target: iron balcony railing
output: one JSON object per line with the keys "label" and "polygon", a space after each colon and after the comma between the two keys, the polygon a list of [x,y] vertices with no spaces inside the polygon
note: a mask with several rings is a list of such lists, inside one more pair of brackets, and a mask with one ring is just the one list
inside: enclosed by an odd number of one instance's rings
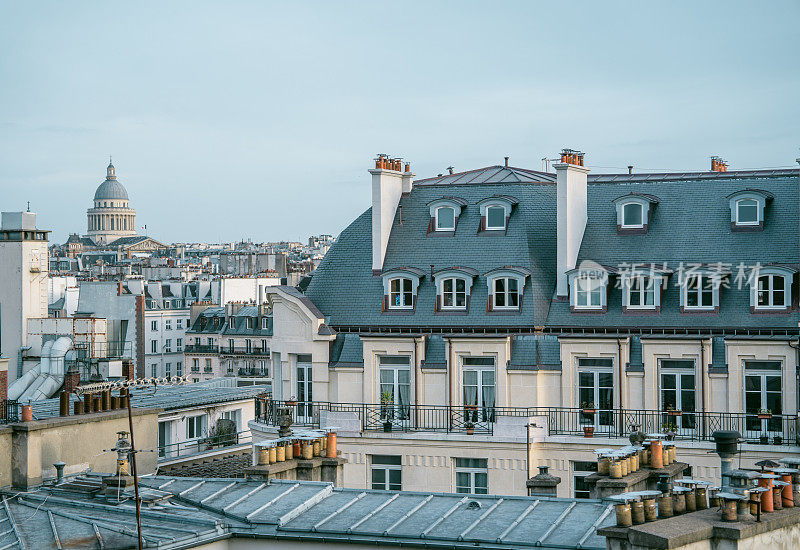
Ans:
{"label": "iron balcony railing", "polygon": [[[243,367],[239,367],[238,370],[238,375],[243,376],[269,376],[269,372],[268,368],[261,368]],[[228,370],[231,372],[231,369]]]}
{"label": "iron balcony railing", "polygon": [[20,418],[20,405],[17,401],[11,400],[0,400],[0,424],[7,423],[18,422]]}
{"label": "iron balcony railing", "polygon": [[252,444],[252,436],[250,430],[239,431],[241,432],[215,435],[204,435],[199,438],[165,445],[157,446],[157,452],[158,460],[172,460],[178,458],[190,456],[208,452],[215,450]]}
{"label": "iron balcony railing", "polygon": [[361,431],[390,431],[411,432],[416,431],[458,433],[492,434],[499,417],[546,417],[549,435],[612,437],[628,438],[634,427],[646,434],[661,433],[678,440],[713,441],[712,434],[718,430],[736,430],[746,442],[782,445],[800,445],[800,423],[795,415],[762,414],[750,413],[696,412],[665,410],[616,409],[606,410],[554,407],[523,407],[422,405],[276,401],[257,397],[256,409],[258,420],[271,425],[279,425],[287,414],[295,426],[320,427],[320,411],[353,413],[359,421]]}
{"label": "iron balcony railing", "polygon": [[191,344],[187,344],[184,348],[184,353],[219,353],[219,345],[207,345]]}
{"label": "iron balcony railing", "polygon": [[236,347],[232,348],[228,347],[220,347],[220,353],[224,355],[269,355],[270,353],[269,348],[255,347],[255,346],[250,348],[242,347]]}

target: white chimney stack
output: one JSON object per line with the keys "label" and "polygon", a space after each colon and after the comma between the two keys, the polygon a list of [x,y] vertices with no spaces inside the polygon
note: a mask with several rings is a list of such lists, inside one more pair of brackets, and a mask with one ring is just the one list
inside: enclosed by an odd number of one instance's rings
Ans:
{"label": "white chimney stack", "polygon": [[557,297],[568,297],[568,283],[567,272],[575,268],[579,251],[587,222],[587,175],[589,170],[583,166],[583,153],[565,148],[561,154],[560,162],[553,165],[557,174]]}
{"label": "white chimney stack", "polygon": [[382,270],[389,238],[398,205],[402,194],[411,192],[414,175],[411,171],[410,163],[403,164],[400,159],[393,159],[385,155],[378,155],[375,164],[375,169],[368,170],[372,176],[372,266],[373,274],[379,274]]}

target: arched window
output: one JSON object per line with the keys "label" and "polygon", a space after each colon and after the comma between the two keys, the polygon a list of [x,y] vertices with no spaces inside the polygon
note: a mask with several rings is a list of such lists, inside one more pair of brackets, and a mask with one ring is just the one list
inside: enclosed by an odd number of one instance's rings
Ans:
{"label": "arched window", "polygon": [[757,225],[759,222],[758,201],[747,198],[736,200],[736,225]]}
{"label": "arched window", "polygon": [[504,230],[506,226],[506,208],[502,205],[497,204],[487,206],[486,211],[486,230]]}
{"label": "arched window", "polygon": [[435,209],[435,227],[436,231],[453,231],[455,228],[456,213],[454,208],[449,206],[442,206]]}
{"label": "arched window", "polygon": [[643,205],[640,203],[629,203],[623,205],[623,218],[621,227],[626,228],[638,228],[643,227]]}

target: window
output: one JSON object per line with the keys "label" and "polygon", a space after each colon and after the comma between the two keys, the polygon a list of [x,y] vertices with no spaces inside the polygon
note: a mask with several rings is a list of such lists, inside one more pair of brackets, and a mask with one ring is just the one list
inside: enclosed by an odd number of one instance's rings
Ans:
{"label": "window", "polygon": [[455,458],[455,487],[457,493],[478,494],[488,494],[488,463],[487,459],[468,458]]}
{"label": "window", "polygon": [[208,337],[207,340],[207,346],[214,346],[214,340],[212,337]]}
{"label": "window", "polygon": [[234,317],[231,317],[229,320],[229,329],[231,330],[235,330],[236,326],[236,321]]}
{"label": "window", "polygon": [[155,363],[151,365],[151,377],[155,378],[156,377],[158,376],[158,364],[155,364]]}
{"label": "window", "polygon": [[221,415],[221,419],[230,420],[235,422],[237,432],[241,430],[241,409],[236,409],[234,410],[224,411]]}
{"label": "window", "polygon": [[466,280],[461,278],[447,278],[442,281],[442,309],[462,309],[466,308]]}
{"label": "window", "polygon": [[575,308],[580,309],[596,309],[602,307],[602,302],[603,280],[600,278],[587,275],[583,275],[575,278]]}
{"label": "window", "polygon": [[166,377],[170,377],[171,375],[171,363],[167,362],[166,364],[165,362],[165,375]]}
{"label": "window", "polygon": [[443,206],[436,209],[435,214],[435,227],[436,231],[451,231],[455,230],[455,224],[456,214],[454,208],[447,206]]}
{"label": "window", "polygon": [[252,351],[252,343],[251,339],[246,339],[245,341],[246,347],[246,351],[247,353],[251,353]]}
{"label": "window", "polygon": [[171,320],[165,320],[165,330],[171,330]]}
{"label": "window", "polygon": [[591,498],[590,486],[585,482],[585,478],[593,473],[597,472],[597,462],[573,461],[572,463],[573,477],[573,497],[576,498],[586,499]]}
{"label": "window", "polygon": [[198,358],[194,358],[193,360],[192,358],[192,366],[191,368],[192,372],[199,372],[199,360]]}
{"label": "window", "polygon": [[206,358],[205,361],[204,373],[205,372],[212,372],[212,362],[210,358]]}
{"label": "window", "polygon": [[480,422],[494,422],[495,392],[495,361],[493,357],[462,357],[462,375],[463,405],[465,409],[465,422],[475,423]]}
{"label": "window", "polygon": [[199,337],[195,337],[194,340],[195,346],[200,346],[201,344],[201,338]]}
{"label": "window", "polygon": [[378,360],[379,364],[379,394],[381,406],[380,413],[382,421],[401,425],[409,420],[410,416],[409,403],[410,405],[410,357],[403,355],[398,356],[379,356]]}
{"label": "window", "polygon": [[759,215],[758,200],[742,198],[736,201],[736,225],[759,225]]}
{"label": "window", "polygon": [[263,317],[261,320],[261,326],[262,330],[268,330],[269,328],[269,318],[267,317]]}
{"label": "window", "polygon": [[660,363],[661,370],[660,374],[661,390],[661,409],[666,412],[662,417],[662,425],[672,430],[683,429],[694,429],[696,425],[695,411],[696,407],[696,381],[694,360],[678,359],[662,359]]}
{"label": "window", "polygon": [[268,344],[266,339],[262,339],[261,342],[261,353],[266,353],[266,352],[268,348]]}
{"label": "window", "polygon": [[234,353],[235,349],[235,339],[232,338],[228,340],[229,346],[229,351],[230,353]]}
{"label": "window", "polygon": [[202,437],[206,435],[207,415],[200,415],[187,418],[187,439],[194,440]]}
{"label": "window", "polygon": [[[613,358],[591,358],[579,357],[578,362],[578,405],[582,410],[580,414],[580,422],[582,426],[593,426],[597,432],[610,431],[613,427],[614,394],[613,371]],[[582,412],[588,409],[596,412]]]}
{"label": "window", "polygon": [[635,276],[628,279],[629,284],[628,289],[628,302],[627,307],[632,308],[651,308],[655,307],[655,282],[652,277],[644,276]]}
{"label": "window", "polygon": [[781,275],[764,275],[758,277],[757,298],[757,307],[762,308],[786,308],[786,299],[785,278]]}
{"label": "window", "polygon": [[768,361],[746,360],[744,365],[745,375],[745,405],[747,437],[757,437],[768,432],[774,432],[781,433],[783,424],[782,409],[782,363],[778,361]]}
{"label": "window", "polygon": [[389,307],[395,309],[409,309],[413,307],[413,290],[412,280],[408,278],[394,278],[389,281],[390,290],[389,299]]}
{"label": "window", "polygon": [[182,319],[177,319],[176,322],[176,328],[177,330],[181,330],[183,328],[182,325]]}
{"label": "window", "polygon": [[504,230],[506,226],[506,210],[504,206],[500,205],[492,205],[486,207],[486,230]]}
{"label": "window", "polygon": [[176,351],[179,352],[183,351],[183,342],[182,338],[177,338],[176,341]]}
{"label": "window", "polygon": [[715,283],[711,276],[698,274],[687,277],[685,288],[685,299],[684,303],[686,308],[703,309],[714,308],[714,297]]}
{"label": "window", "polygon": [[643,205],[639,203],[629,203],[623,205],[622,210],[623,215],[622,218],[622,228],[636,228],[643,227]]}
{"label": "window", "polygon": [[253,329],[255,325],[255,319],[252,317],[247,317],[246,320],[246,325],[247,329]]}
{"label": "window", "polygon": [[180,362],[176,362],[176,376],[182,376],[183,374],[182,362],[178,361]]}
{"label": "window", "polygon": [[151,340],[151,353],[158,353],[158,341],[156,340]]}
{"label": "window", "polygon": [[398,491],[402,490],[402,475],[401,456],[391,455],[371,455],[371,488],[374,490],[393,490]]}
{"label": "window", "polygon": [[158,321],[154,320],[152,321],[151,322],[151,331],[157,331],[158,329]]}
{"label": "window", "polygon": [[519,282],[516,278],[506,277],[499,277],[493,280],[493,309],[515,309],[519,308]]}

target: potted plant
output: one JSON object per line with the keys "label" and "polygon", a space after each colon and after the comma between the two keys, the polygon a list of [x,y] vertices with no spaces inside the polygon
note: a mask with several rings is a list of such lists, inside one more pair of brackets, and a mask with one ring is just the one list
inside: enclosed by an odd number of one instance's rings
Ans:
{"label": "potted plant", "polygon": [[759,409],[759,410],[757,414],[758,419],[763,420],[768,420],[772,418],[771,410],[767,409]]}
{"label": "potted plant", "polygon": [[675,410],[673,406],[672,407],[671,405],[667,407],[667,411],[666,411],[669,416],[681,416],[683,411],[679,410]]}
{"label": "potted plant", "polygon": [[582,413],[588,415],[593,415],[596,413],[596,409],[590,402],[586,401],[585,401],[581,403],[581,405]]}
{"label": "potted plant", "polygon": [[475,426],[472,422],[467,422],[465,425],[467,435],[473,435]]}
{"label": "potted plant", "polygon": [[293,406],[297,405],[297,402],[296,397],[293,396],[288,399],[287,399],[285,403],[289,406]]}
{"label": "potted plant", "polygon": [[776,435],[773,438],[773,444],[776,445],[782,445],[783,441],[782,436]]}
{"label": "potted plant", "polygon": [[380,393],[381,409],[381,416],[384,420],[383,425],[384,432],[388,433],[392,431],[391,410],[393,403],[393,394],[390,390],[385,390]]}
{"label": "potted plant", "polygon": [[662,428],[666,436],[666,440],[670,441],[674,440],[677,434],[677,425],[673,423],[664,423]]}
{"label": "potted plant", "polygon": [[590,438],[593,437],[593,436],[595,430],[594,426],[583,426],[584,437]]}
{"label": "potted plant", "polygon": [[762,433],[759,438],[760,443],[764,445],[770,444],[769,443],[769,437],[767,434],[763,433]]}

